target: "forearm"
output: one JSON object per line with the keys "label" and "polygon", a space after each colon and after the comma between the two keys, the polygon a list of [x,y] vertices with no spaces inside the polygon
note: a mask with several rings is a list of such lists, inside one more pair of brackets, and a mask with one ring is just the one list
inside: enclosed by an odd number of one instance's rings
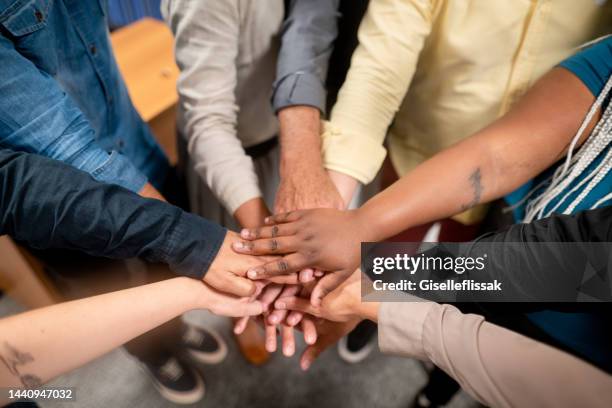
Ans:
{"label": "forearm", "polygon": [[[32,385],[36,382],[42,384],[59,375],[86,363],[139,335],[203,303],[198,297],[200,291],[197,286],[203,283],[187,278],[176,278],[165,281],[52,306],[27,312],[0,320],[0,385],[7,387],[15,387],[24,386],[22,379],[28,374]],[[28,362],[14,366],[10,362],[15,360],[12,349],[31,356]],[[9,371],[7,363],[15,369]]]}
{"label": "forearm", "polygon": [[[485,129],[431,158],[364,205],[365,218],[373,227],[371,240],[379,240],[393,235],[407,228],[448,217],[481,203],[496,199],[512,191],[553,164],[564,155],[569,144],[594,99],[590,92],[574,75],[563,69],[554,69],[537,83],[516,106],[512,111]],[[589,134],[595,120],[584,134]]]}
{"label": "forearm", "polygon": [[281,157],[280,162],[280,183],[275,201],[274,212],[279,213],[308,208],[341,208],[345,206],[343,201],[329,176],[323,167],[321,151],[322,147],[320,113],[318,109],[310,106],[290,106],[279,111]]}
{"label": "forearm", "polygon": [[281,177],[289,177],[313,167],[322,168],[321,149],[321,140],[320,113],[318,109],[310,106],[290,106],[279,111],[278,116],[280,127],[280,140],[281,152],[280,173]]}
{"label": "forearm", "polygon": [[234,214],[234,217],[242,228],[251,228],[263,225],[265,218],[270,215],[270,213],[263,199],[259,197],[250,200],[241,205]]}
{"label": "forearm", "polygon": [[121,259],[139,256],[151,261],[168,263],[175,272],[193,277],[201,278],[217,253],[225,235],[225,230],[219,226],[161,201],[143,199],[136,194],[116,186],[97,182],[86,174],[62,163],[35,155],[11,152],[4,150],[0,152],[0,189],[3,193],[0,203],[0,231],[39,249],[58,248],[78,250],[92,255]]}
{"label": "forearm", "polygon": [[424,302],[385,303],[379,311],[379,343],[382,352],[431,361],[458,381],[465,390],[478,400],[490,406],[522,406],[526,405],[571,406],[582,403],[591,406],[605,406],[612,396],[610,389],[612,377],[582,361],[568,354],[487,322],[480,316],[462,314],[453,306]]}

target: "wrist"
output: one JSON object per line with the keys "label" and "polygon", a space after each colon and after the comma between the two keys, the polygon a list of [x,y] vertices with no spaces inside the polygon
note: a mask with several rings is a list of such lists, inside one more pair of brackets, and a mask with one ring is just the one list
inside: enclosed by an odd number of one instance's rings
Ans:
{"label": "wrist", "polygon": [[358,315],[361,319],[366,319],[376,323],[378,322],[378,314],[380,306],[380,302],[365,302],[361,301],[357,311]]}
{"label": "wrist", "polygon": [[181,314],[196,309],[208,309],[208,297],[205,292],[207,288],[204,282],[188,277],[173,278],[176,280],[176,290],[172,292],[178,295],[176,298],[181,304]]}
{"label": "wrist", "polygon": [[239,224],[244,228],[254,228],[263,225],[263,221],[270,213],[262,197],[257,197],[246,202],[239,207],[234,213],[234,217]]}

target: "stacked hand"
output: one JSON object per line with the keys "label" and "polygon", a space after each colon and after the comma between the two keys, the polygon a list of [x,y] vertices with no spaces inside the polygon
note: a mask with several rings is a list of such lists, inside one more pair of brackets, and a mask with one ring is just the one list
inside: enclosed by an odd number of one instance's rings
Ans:
{"label": "stacked hand", "polygon": [[[289,276],[306,268],[328,271],[322,278],[310,283],[301,282],[304,287],[300,290],[281,291],[273,303],[266,300],[264,307],[270,311],[268,319],[275,315],[273,322],[277,324],[286,312],[284,324],[290,326],[301,319],[308,345],[301,359],[301,367],[306,370],[320,353],[354,328],[356,324],[366,316],[360,302],[360,272],[355,270],[359,267],[360,241],[365,240],[364,227],[356,211],[342,211],[331,209],[301,210],[268,217],[264,227],[245,229],[241,232],[242,240],[234,243],[233,248],[237,253],[261,256],[277,255],[276,259],[247,270],[247,277],[257,282]],[[317,342],[308,341],[315,337]]]}

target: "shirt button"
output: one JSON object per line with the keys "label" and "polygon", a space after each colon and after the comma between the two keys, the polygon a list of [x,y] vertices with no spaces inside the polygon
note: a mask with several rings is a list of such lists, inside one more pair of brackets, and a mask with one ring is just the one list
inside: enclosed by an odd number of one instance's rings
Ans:
{"label": "shirt button", "polygon": [[36,10],[34,14],[36,18],[39,23],[43,21],[44,20],[44,16],[42,12],[40,10]]}
{"label": "shirt button", "polygon": [[124,141],[120,139],[121,140],[118,140],[117,144],[119,148],[119,149],[123,149],[124,145]]}
{"label": "shirt button", "polygon": [[97,48],[96,46],[92,44],[90,47],[90,51],[92,55],[96,55],[97,53]]}

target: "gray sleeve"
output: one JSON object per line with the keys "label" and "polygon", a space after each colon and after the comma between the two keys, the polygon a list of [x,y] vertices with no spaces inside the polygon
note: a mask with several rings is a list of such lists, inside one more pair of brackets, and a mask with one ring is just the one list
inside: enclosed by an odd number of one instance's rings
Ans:
{"label": "gray sleeve", "polygon": [[324,86],[329,60],[337,34],[339,0],[291,0],[282,31],[282,42],[277,69],[277,77],[273,87],[272,101],[275,112],[287,106],[306,105],[318,108],[321,112],[325,112],[325,104],[326,94]]}

